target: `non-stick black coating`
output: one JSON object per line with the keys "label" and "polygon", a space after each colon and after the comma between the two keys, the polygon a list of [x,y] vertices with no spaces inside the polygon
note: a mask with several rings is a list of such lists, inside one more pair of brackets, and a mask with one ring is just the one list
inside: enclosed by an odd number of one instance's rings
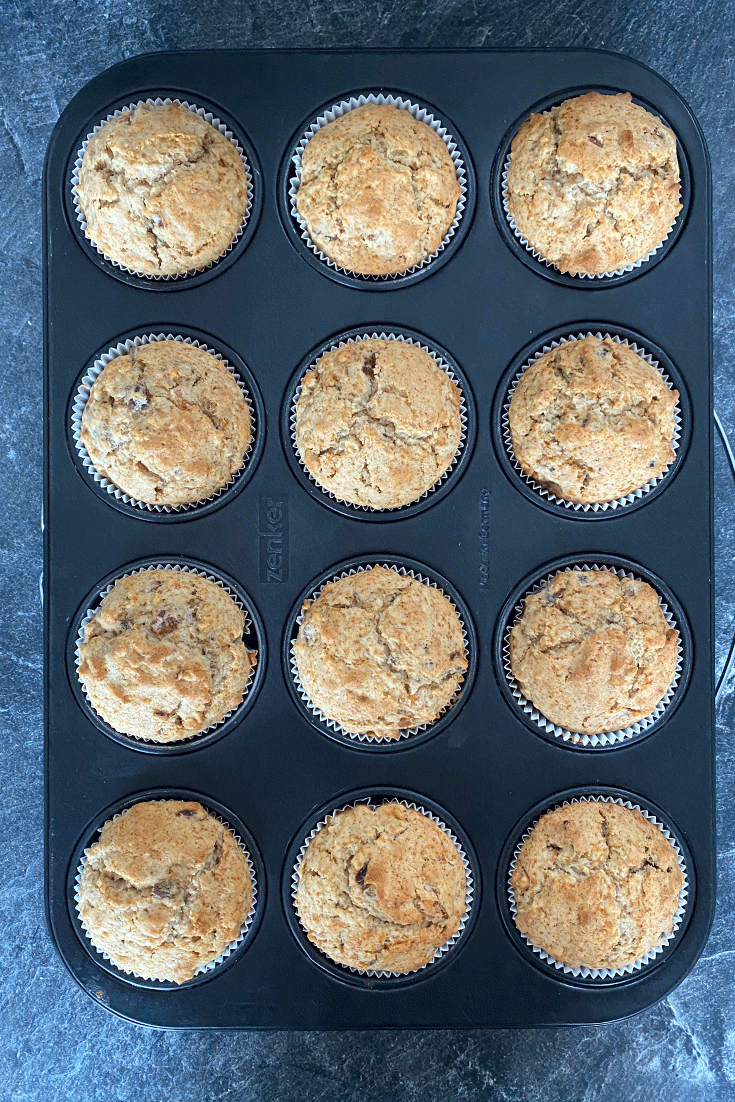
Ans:
{"label": "non-stick black coating", "polygon": [[[46,901],[51,936],[75,978],[97,1001],[126,1018],[166,1027],[298,1028],[521,1026],[615,1020],[663,998],[686,975],[703,948],[714,910],[710,185],[708,158],[701,134],[686,105],[662,79],[628,58],[602,52],[239,51],[150,55],[125,62],[92,81],[65,110],[52,137],[45,171],[45,331]],[[230,810],[252,833],[270,888],[259,928],[244,954],[214,977],[189,989],[150,992],[98,966],[75,932],[66,894],[73,853],[104,809],[143,791],[192,790]],[[476,854],[482,890],[467,943],[440,969],[393,991],[346,986],[312,961],[290,930],[279,890],[290,845],[313,813],[351,791],[404,789],[440,806],[460,824]],[[493,888],[507,837],[531,808],[561,792],[602,786],[630,791],[658,807],[687,843],[697,879],[687,930],[663,964],[599,991],[546,974],[522,953],[507,932]],[[99,580],[139,559],[194,559],[237,580],[263,620],[268,650],[257,700],[233,729],[197,750],[149,755],[114,741],[85,715],[72,688],[65,655],[76,610]],[[691,630],[692,668],[684,695],[665,722],[632,745],[592,753],[549,743],[527,727],[505,700],[491,643],[505,599],[525,576],[570,555],[587,562],[616,555],[652,572],[678,597]],[[674,478],[646,503],[594,522],[546,509],[519,490],[502,465],[493,442],[492,411],[499,382],[521,350],[544,334],[591,320],[635,332],[665,352],[686,386],[690,441]],[[305,260],[282,224],[277,187],[293,138],[325,104],[374,88],[397,92],[446,116],[466,146],[476,183],[474,209],[450,258],[414,281],[374,292],[341,283]],[[676,130],[691,184],[673,246],[629,279],[591,286],[550,278],[519,257],[499,226],[493,174],[496,156],[512,125],[535,105],[591,88],[627,91],[659,111]],[[66,421],[72,389],[89,358],[130,332],[186,332],[188,326],[235,351],[251,372],[263,398],[263,451],[243,491],[209,512],[174,522],[150,523],[112,507],[86,484],[70,454]],[[477,633],[477,670],[465,704],[434,737],[392,752],[369,753],[326,737],[296,708],[279,657],[289,614],[298,595],[335,563],[383,556],[416,560],[451,584],[466,604]],[[327,507],[303,486],[291,468],[279,420],[288,381],[312,348],[358,326],[366,331],[414,330],[450,352],[468,380],[477,414],[476,443],[452,489],[416,515],[367,522]],[[68,183],[71,164],[88,130],[118,105],[161,93],[211,105],[232,121],[252,147],[262,205],[244,247],[200,277],[160,285],[115,277],[80,241],[69,216]]]}

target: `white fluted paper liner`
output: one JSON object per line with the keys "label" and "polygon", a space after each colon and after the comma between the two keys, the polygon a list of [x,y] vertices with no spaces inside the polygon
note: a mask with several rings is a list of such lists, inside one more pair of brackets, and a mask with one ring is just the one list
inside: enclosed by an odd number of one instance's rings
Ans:
{"label": "white fluted paper liner", "polygon": [[672,382],[651,354],[633,342],[615,335],[598,331],[574,334],[556,339],[545,345],[517,373],[511,383],[502,410],[501,430],[505,449],[518,477],[544,499],[558,506],[577,512],[601,512],[620,509],[635,502],[648,493],[666,477],[676,459],[681,439],[681,419],[679,399],[674,406],[674,435],[672,441],[674,457],[662,472],[642,486],[622,497],[605,502],[577,503],[560,498],[542,486],[524,472],[513,451],[509,421],[509,409],[516,387],[527,370],[542,356],[564,344],[594,336],[601,340],[610,339],[627,347],[656,369],[669,389],[674,389]]}
{"label": "white fluted paper liner", "polygon": [[[247,609],[237,594],[220,579],[194,567],[183,564],[174,564],[162,562],[126,572],[117,577],[99,593],[97,602],[94,607],[87,609],[80,621],[75,646],[75,665],[78,679],[88,706],[95,715],[99,716],[100,720],[113,730],[112,724],[95,709],[88,695],[83,681],[79,674],[80,657],[79,648],[84,639],[86,626],[97,613],[102,602],[120,580],[136,574],[160,569],[194,574],[216,584],[228,594],[245,617],[243,635],[247,635],[252,626]],[[234,708],[227,712],[220,720],[201,731],[184,738],[165,743],[122,732],[118,733],[135,742],[157,747],[178,748],[204,736],[224,724],[244,703],[251,688],[260,656],[257,651],[248,650],[251,666],[241,702]]]}
{"label": "white fluted paper liner", "polygon": [[[228,823],[218,814],[202,804],[205,810],[226,828],[235,840],[246,859],[251,878],[252,900],[250,909],[242,924],[237,938],[230,942],[217,958],[201,966],[194,974],[194,979],[213,970],[227,959],[243,942],[252,924],[257,908],[257,895],[258,889],[255,869],[250,855],[243,841]],[[133,970],[126,971],[113,961],[106,952],[97,947],[83,920],[79,911],[79,889],[82,873],[90,847],[85,849],[75,877],[74,895],[77,917],[84,934],[99,955],[124,975],[130,975],[147,982],[170,983],[176,981],[158,980],[149,980]],[[114,814],[112,822],[121,816],[124,811]],[[174,799],[174,797],[161,797],[165,799]]]}
{"label": "white fluted paper liner", "polygon": [[[383,970],[362,970],[332,961],[337,966],[355,974],[381,978],[390,978],[420,972],[429,967],[443,956],[457,943],[463,932],[469,919],[474,897],[474,883],[468,858],[458,839],[442,820],[418,804],[404,800],[390,799],[382,802],[395,803],[418,812],[431,820],[447,835],[459,853],[464,867],[466,885],[465,896],[465,910],[456,933],[441,946],[436,951],[431,959],[419,969],[408,972],[398,972]],[[365,802],[372,810],[379,806],[368,799],[362,799],[333,810],[313,828],[302,844],[292,874],[291,895],[295,913],[300,927],[308,938],[308,931],[301,921],[296,902],[300,871],[300,866],[310,842],[329,821],[341,812]],[[325,952],[327,959],[332,960]]]}
{"label": "white fluted paper liner", "polygon": [[[300,680],[294,649],[295,635],[290,644],[290,668],[296,689],[304,704],[319,720],[332,730],[354,741],[371,743],[397,744],[402,740],[418,734],[433,726],[455,705],[461,694],[463,685],[466,678],[462,677],[453,696],[433,721],[410,728],[401,728],[398,738],[394,738],[347,731],[336,721],[325,715],[312,703]],[[469,659],[469,642],[465,624],[455,604],[439,585],[415,571],[389,563],[381,563],[376,561],[353,567],[329,578],[306,599],[311,605],[328,584],[367,570],[379,565],[429,585],[436,589],[447,599],[458,618],[462,631],[466,655]],[[302,609],[296,619],[296,625],[300,629],[306,610]]]}
{"label": "white fluted paper liner", "polygon": [[[71,186],[73,203],[78,223],[84,237],[107,262],[122,271],[150,281],[171,281],[185,279],[210,268],[231,251],[244,232],[252,210],[254,188],[252,171],[245,152],[235,136],[220,119],[211,112],[179,98],[157,97],[130,103],[126,107],[117,109],[97,124],[87,136],[77,154],[72,171]],[[80,167],[89,141],[107,123],[119,116],[144,104],[156,106],[166,106],[175,103],[190,110],[209,123],[233,144],[243,163],[247,181],[247,206],[240,227],[228,246],[219,256],[202,267],[189,270],[185,272],[160,275],[142,272],[128,267],[113,259],[100,248],[86,233],[87,224],[80,206],[77,193]]]}
{"label": "white fluted paper liner", "polygon": [[[550,573],[536,583],[524,593],[514,611],[515,615],[506,627],[502,653],[504,674],[518,707],[543,731],[571,744],[600,748],[616,745],[630,739],[651,727],[663,714],[673,698],[680,679],[683,663],[681,633],[677,634],[677,661],[674,676],[666,692],[652,713],[624,729],[589,735],[571,731],[551,722],[523,695],[512,673],[510,654],[510,637],[513,627],[522,618],[526,597],[545,587],[557,574],[572,570],[581,572],[607,570],[622,578],[645,581],[634,573],[609,565],[592,563],[588,564],[575,564]],[[676,621],[661,595],[657,593],[659,606],[669,627],[678,630]]]}
{"label": "white fluted paper liner", "polygon": [[[510,151],[504,165],[501,185],[503,209],[507,220],[515,236],[529,253],[539,262],[563,275],[571,275],[571,273],[561,271],[553,261],[547,259],[533,246],[529,242],[519,229],[509,211],[507,199],[507,175],[511,160]],[[622,268],[603,273],[587,273],[581,272],[575,273],[571,278],[594,280],[602,280],[626,274],[640,267],[659,251],[670,235],[681,212],[680,210],[675,217],[669,230],[661,241],[643,257]],[[681,184],[679,190],[679,203],[681,200]]]}
{"label": "white fluted paper liner", "polygon": [[[114,346],[97,359],[81,380],[72,405],[71,430],[76,450],[84,467],[102,489],[119,501],[135,507],[157,513],[179,513],[193,510],[214,501],[231,488],[244,472],[254,445],[256,433],[260,430],[253,402],[239,374],[223,355],[199,340],[172,333],[159,333],[136,336]],[[243,455],[241,466],[230,478],[228,482],[206,498],[176,505],[147,503],[129,495],[99,473],[81,440],[82,417],[93,385],[106,366],[117,357],[128,355],[133,348],[160,341],[175,341],[191,345],[214,356],[233,376],[248,406],[250,415],[251,439]]]}
{"label": "white fluted paper liner", "polygon": [[[322,492],[332,500],[366,512],[395,512],[426,498],[441,486],[455,469],[461,457],[466,443],[467,433],[467,408],[464,393],[460,382],[445,360],[431,347],[403,334],[391,332],[366,333],[335,342],[322,352],[316,361],[308,366],[296,388],[291,405],[289,422],[292,446],[300,466],[311,482]],[[460,393],[460,421],[461,425],[460,438],[455,454],[449,466],[436,482],[415,499],[402,505],[386,508],[382,510],[365,505],[359,505],[339,497],[318,482],[304,464],[296,442],[296,429],[297,407],[302,391],[303,377],[317,367],[322,358],[336,349],[368,339],[377,339],[399,341],[416,346],[429,355],[435,363],[450,379],[457,387]]]}
{"label": "white fluted paper liner", "polygon": [[[370,93],[339,102],[315,120],[299,140],[291,158],[293,169],[288,182],[289,188],[288,194],[291,214],[299,228],[303,241],[314,254],[332,270],[369,281],[388,281],[403,278],[420,270],[433,261],[446,246],[455,234],[467,202],[467,177],[464,162],[458,147],[453,138],[442,124],[424,108],[399,96]],[[338,265],[323,253],[312,240],[305,220],[301,218],[296,207],[296,197],[301,181],[303,152],[309,141],[318,130],[351,110],[367,104],[388,105],[408,111],[417,120],[431,127],[443,141],[452,159],[461,191],[453,221],[437,250],[420,262],[402,272],[377,275],[358,273]]]}
{"label": "white fluted paper liner", "polygon": [[[611,969],[593,969],[585,966],[571,967],[555,959],[544,950],[535,945],[518,930],[519,936],[544,963],[567,975],[585,979],[604,979],[620,977],[639,971],[661,954],[675,936],[682,922],[688,903],[689,881],[682,851],[676,839],[667,828],[643,807],[620,798],[590,795],[571,799],[549,807],[546,811],[570,804],[584,802],[614,803],[639,812],[657,827],[674,848],[684,880],[679,896],[679,904],[673,919],[672,931],[665,934],[661,942],[646,954],[621,968]],[[511,879],[522,846],[540,820],[541,814],[526,830],[516,847],[509,868],[507,881],[508,901],[514,921],[517,913]]]}

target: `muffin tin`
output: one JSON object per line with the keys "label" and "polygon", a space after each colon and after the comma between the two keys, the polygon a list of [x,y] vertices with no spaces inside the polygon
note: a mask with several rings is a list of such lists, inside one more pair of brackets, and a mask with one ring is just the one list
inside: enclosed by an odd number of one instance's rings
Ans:
{"label": "muffin tin", "polygon": [[[155,54],[129,60],[93,79],[64,111],[51,140],[44,177],[45,339],[45,514],[46,910],[51,937],[73,976],[95,1000],[126,1019],[164,1027],[343,1029],[366,1027],[503,1027],[609,1021],[630,1015],[669,993],[690,970],[704,946],[715,906],[714,839],[710,185],[708,157],[699,127],[678,95],[649,69],[619,55],[590,51],[234,51]],[[624,277],[591,281],[559,275],[516,246],[498,198],[504,153],[515,127],[535,108],[592,89],[626,91],[666,119],[679,140],[685,206],[664,249]],[[221,965],[184,987],[147,985],[102,961],[83,934],[72,897],[79,856],[109,815],[142,795],[173,795],[198,797],[246,836],[259,871],[257,909],[245,942]],[[189,564],[229,583],[243,598],[263,645],[246,705],[210,736],[159,752],[105,732],[85,704],[72,661],[79,618],[103,582],[146,563]],[[532,815],[570,795],[613,794],[646,808],[673,833],[685,855],[689,886],[685,920],[663,952],[642,969],[600,982],[547,967],[513,931],[506,886],[511,855]],[[512,697],[502,666],[502,627],[520,590],[562,563],[615,563],[642,577],[653,577],[686,633],[676,698],[652,727],[619,744],[576,745],[529,722]],[[455,946],[438,961],[399,982],[349,972],[324,961],[299,933],[290,898],[295,853],[322,814],[359,798],[396,797],[436,812],[460,838],[474,873],[470,920]],[[109,264],[80,235],[70,188],[74,163],[86,135],[119,106],[156,96],[185,99],[223,118],[249,156],[255,197],[246,232],[224,259],[195,276],[159,281],[136,277]],[[292,225],[287,199],[294,147],[309,124],[331,106],[371,93],[399,96],[429,111],[459,143],[466,170],[466,205],[456,233],[438,257],[405,279],[356,280],[321,263]],[[202,508],[167,512],[138,509],[99,489],[79,460],[70,425],[78,383],[96,357],[128,338],[164,333],[193,338],[220,352],[240,373],[256,406],[257,435],[245,478]],[[458,701],[431,729],[388,745],[338,737],[304,708],[289,674],[289,641],[301,600],[328,576],[380,561],[410,568],[444,588],[463,612],[472,665]],[[525,485],[509,463],[502,435],[502,409],[514,372],[547,342],[577,332],[617,333],[653,353],[681,393],[681,440],[675,464],[655,488],[625,507],[599,511],[562,509]],[[315,350],[358,333],[401,333],[441,352],[463,383],[469,420],[462,457],[447,479],[415,508],[372,513],[343,506],[314,486],[296,461],[289,430],[291,394]]]}

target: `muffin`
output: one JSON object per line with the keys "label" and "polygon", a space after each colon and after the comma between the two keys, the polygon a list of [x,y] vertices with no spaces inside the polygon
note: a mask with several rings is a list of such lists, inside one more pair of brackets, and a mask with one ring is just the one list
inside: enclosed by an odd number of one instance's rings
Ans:
{"label": "muffin", "polygon": [[435,587],[380,565],[326,584],[317,598],[304,602],[304,616],[293,647],[299,678],[312,706],[349,733],[396,739],[402,730],[432,722],[449,705],[463,679],[467,664],[462,626],[450,601]]}
{"label": "muffin", "polygon": [[301,461],[318,484],[343,501],[375,509],[394,509],[418,499],[438,481],[451,465],[460,443],[462,430],[460,390],[422,347],[397,340],[367,338],[330,350],[304,378],[296,407],[295,438]]}
{"label": "muffin", "polygon": [[80,211],[86,222],[85,235],[113,261],[137,273],[158,276],[178,275],[208,266],[228,249],[241,227],[248,208],[248,179],[242,157],[232,142],[196,112],[177,103],[161,104],[141,103],[106,122],[88,141],[80,166],[76,191]]}
{"label": "muffin", "polygon": [[129,496],[147,504],[175,506],[204,500],[226,486],[241,467],[252,437],[250,409],[232,373],[211,353],[182,341],[166,340],[146,343],[110,361],[94,382],[82,414],[80,438],[97,472]]}
{"label": "muffin", "polygon": [[542,816],[522,845],[510,880],[517,914],[513,917],[520,932],[535,946],[570,968],[620,969],[646,955],[671,933],[684,880],[676,851],[659,828],[638,811],[612,802],[579,802],[564,805]]}
{"label": "muffin", "polygon": [[674,458],[675,407],[679,394],[667,386],[659,371],[625,344],[589,335],[583,339],[566,341],[539,358],[524,372],[511,398],[508,416],[513,452],[524,473],[560,499],[579,504],[607,502],[624,496],[660,476]]}
{"label": "muffin", "polygon": [[431,256],[441,245],[454,220],[461,191],[452,159],[444,142],[430,126],[414,118],[408,110],[368,103],[349,111],[317,130],[303,150],[301,178],[295,206],[317,248],[337,265],[360,275],[398,275]]}
{"label": "muffin", "polygon": [[392,801],[373,809],[363,803],[340,811],[330,817],[309,842],[298,867],[298,885],[295,898],[296,911],[310,941],[335,962],[362,972],[370,970],[404,973],[420,969],[432,959],[438,949],[457,933],[466,910],[466,877],[461,855],[446,833],[425,814]]}
{"label": "muffin", "polygon": [[185,983],[240,937],[254,898],[248,859],[230,830],[198,803],[176,800],[139,802],[103,825],[100,840],[86,852],[78,889],[78,911],[94,946],[108,956],[115,967],[143,978]]}
{"label": "muffin", "polygon": [[678,632],[668,625],[653,587],[640,580],[618,576],[610,570],[562,570],[545,585],[525,598],[523,614],[510,632],[510,658],[512,674],[523,694],[547,720],[572,732],[589,735],[622,730],[650,715],[665,695],[675,675],[678,656]]}
{"label": "muffin", "polygon": [[593,92],[567,100],[545,114],[532,114],[513,139],[505,193],[507,208],[519,232],[539,255],[563,273],[595,275],[615,272],[645,258],[668,234],[679,211],[679,170],[675,136],[660,119],[633,102],[629,93],[608,96]]}
{"label": "muffin", "polygon": [[135,573],[117,581],[83,630],[78,649],[79,659],[78,673],[92,707],[115,731],[162,744],[190,738],[217,723],[241,703],[256,656],[247,650],[242,639],[246,617],[222,586],[192,573],[162,568]]}

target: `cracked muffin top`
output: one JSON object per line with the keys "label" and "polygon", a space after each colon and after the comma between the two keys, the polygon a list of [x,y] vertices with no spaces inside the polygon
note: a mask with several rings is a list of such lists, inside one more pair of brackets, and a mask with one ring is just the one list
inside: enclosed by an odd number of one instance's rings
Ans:
{"label": "cracked muffin top", "polygon": [[654,590],[646,581],[617,576],[612,570],[566,570],[558,573],[538,591],[525,597],[523,614],[510,633],[511,672],[523,694],[546,719],[570,731],[590,735],[621,730],[650,715],[667,692],[675,675],[678,655],[678,632],[668,625]]}
{"label": "cracked muffin top", "polygon": [[362,971],[371,970],[404,973],[421,969],[458,930],[466,909],[466,878],[461,855],[446,833],[426,815],[394,801],[372,808],[363,803],[335,813],[309,842],[299,866],[296,908],[310,941],[337,963]]}
{"label": "cracked muffin top", "polygon": [[140,802],[104,824],[99,841],[87,851],[78,890],[79,912],[95,947],[108,955],[114,966],[139,977],[185,983],[203,966],[215,960],[239,936],[254,899],[247,858],[231,832],[197,802],[164,800]]}
{"label": "cracked muffin top", "polygon": [[305,614],[293,647],[300,679],[312,705],[348,732],[398,739],[401,730],[432,722],[450,704],[468,666],[461,623],[450,601],[435,587],[380,565],[326,584],[317,598],[304,603]]}
{"label": "cracked muffin top", "polygon": [[369,338],[347,344],[328,352],[304,378],[296,410],[296,445],[304,465],[318,483],[341,500],[375,509],[394,509],[420,498],[450,467],[461,438],[460,391],[450,378],[421,347],[401,341]]}
{"label": "cracked muffin top", "polygon": [[461,190],[452,159],[443,140],[429,125],[414,118],[407,109],[368,104],[351,110],[318,130],[303,149],[301,179],[295,205],[315,245],[334,263],[356,273],[370,275],[401,274],[437,251],[453,222]]}
{"label": "cracked muffin top", "polygon": [[511,144],[511,160],[507,175],[507,207],[519,231],[537,253],[563,273],[575,274],[609,274],[646,257],[667,235],[679,211],[679,172],[675,134],[657,117],[631,101],[631,94],[605,95],[595,92],[567,100],[545,114],[534,114],[522,125]]}
{"label": "cracked muffin top", "polygon": [[117,581],[85,627],[79,647],[79,675],[93,708],[118,732],[160,743],[169,743],[189,738],[221,720],[241,702],[256,655],[246,649],[243,639],[245,617],[230,595],[217,583],[189,572],[155,568],[135,573]]}
{"label": "cracked muffin top", "polygon": [[674,459],[673,440],[675,428],[674,411],[679,393],[667,386],[659,371],[623,343],[591,336],[581,340],[570,340],[544,354],[524,372],[512,396],[508,413],[513,452],[525,473],[559,498],[576,503],[601,503],[625,496],[660,475]]}
{"label": "cracked muffin top", "polygon": [[572,968],[621,969],[654,949],[672,930],[684,879],[675,849],[656,825],[636,810],[611,802],[581,802],[564,805],[542,816],[520,849],[511,880],[516,909],[515,923],[522,934],[556,960]]}
{"label": "cracked muffin top", "polygon": [[98,473],[134,499],[152,504],[173,506],[205,500],[228,483],[243,464],[244,454],[251,441],[251,419],[248,405],[232,373],[212,354],[183,341],[152,341],[110,361],[92,385],[82,416],[80,437]]}
{"label": "cracked muffin top", "polygon": [[79,171],[77,195],[86,226],[85,235],[112,260],[133,271],[151,275],[176,275],[206,267],[226,251],[240,228],[248,208],[247,177],[243,162],[234,144],[197,113],[176,103],[161,105],[143,103],[106,122],[87,144]]}

